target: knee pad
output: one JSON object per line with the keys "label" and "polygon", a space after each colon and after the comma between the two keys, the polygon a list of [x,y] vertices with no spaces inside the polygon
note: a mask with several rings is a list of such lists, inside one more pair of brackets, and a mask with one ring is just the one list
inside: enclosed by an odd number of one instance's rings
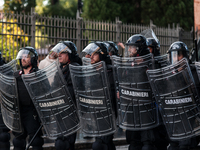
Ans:
{"label": "knee pad", "polygon": [[24,150],[26,146],[26,140],[25,139],[15,138],[13,140],[14,150]]}
{"label": "knee pad", "polygon": [[101,141],[100,140],[96,140],[92,145],[92,149],[95,150],[108,150],[108,146]]}
{"label": "knee pad", "polygon": [[70,144],[68,140],[57,139],[55,143],[55,146],[56,150],[66,150],[70,148]]}
{"label": "knee pad", "polygon": [[2,132],[1,134],[0,132],[0,142],[9,142],[10,138],[10,133],[6,132]]}

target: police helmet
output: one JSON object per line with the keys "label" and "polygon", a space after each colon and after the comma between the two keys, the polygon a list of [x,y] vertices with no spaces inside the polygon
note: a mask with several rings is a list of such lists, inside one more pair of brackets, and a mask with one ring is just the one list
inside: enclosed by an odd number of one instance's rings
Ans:
{"label": "police helmet", "polygon": [[68,53],[69,57],[69,60],[72,61],[73,61],[76,56],[78,56],[77,52],[77,48],[75,44],[73,42],[69,41],[61,41],[53,47],[50,52],[50,53],[55,52],[59,55],[59,54],[64,53]]}
{"label": "police helmet", "polygon": [[160,54],[160,43],[158,42],[153,38],[147,38],[147,46],[152,48],[152,52],[154,55],[155,56],[159,56]]}
{"label": "police helmet", "polygon": [[26,47],[20,48],[20,49],[17,55],[17,57],[15,58],[20,60],[20,65],[22,68],[21,60],[22,58],[27,57],[31,57],[31,64],[29,64],[33,66],[33,68],[37,68],[38,53],[37,52],[33,47],[27,46]]}
{"label": "police helmet", "polygon": [[145,37],[143,35],[139,34],[134,34],[136,35],[131,36],[127,41],[125,45],[126,45],[125,48],[125,56],[134,57],[138,56],[142,56],[150,53],[148,48],[147,45],[147,41]]}
{"label": "police helmet", "polygon": [[114,42],[110,41],[105,41],[104,43],[107,45],[109,53],[112,55],[117,55],[118,57],[118,48],[116,44]]}
{"label": "police helmet", "polygon": [[169,59],[172,64],[178,61],[184,57],[188,59],[189,59],[189,50],[186,44],[180,41],[179,41],[172,43],[170,47],[169,48],[168,52],[167,52],[169,56]]}
{"label": "police helmet", "polygon": [[108,56],[108,48],[106,44],[104,42],[96,41],[97,42],[92,42],[85,47],[82,52],[90,55],[90,56],[94,54],[94,53],[98,53],[99,55],[100,61],[103,61],[101,60],[105,61]]}

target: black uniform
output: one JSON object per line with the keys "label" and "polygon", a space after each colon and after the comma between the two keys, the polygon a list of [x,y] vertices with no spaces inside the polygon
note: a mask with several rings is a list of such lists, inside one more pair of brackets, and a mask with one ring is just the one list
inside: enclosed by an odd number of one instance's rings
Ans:
{"label": "black uniform", "polygon": [[[112,134],[110,135],[98,137],[95,138],[95,142],[93,143],[92,148],[94,150],[114,150],[116,149],[114,144],[113,142],[114,134]],[[108,79],[110,86],[111,99],[112,105],[113,108],[112,108],[115,113],[116,117],[117,117],[116,99],[115,88],[113,76],[113,69],[109,62],[108,66],[107,64],[107,69]]]}
{"label": "black uniform", "polygon": [[[13,133],[15,137],[13,140],[14,150],[24,150],[26,146],[26,139],[29,134],[29,142],[33,137],[37,130],[39,129],[40,125],[40,121],[36,110],[28,92],[21,77],[21,76],[23,73],[23,71],[18,71],[14,73],[14,77],[16,78],[18,93],[19,102],[20,112],[22,124],[24,128],[24,132],[23,133],[19,133],[13,132]],[[31,145],[33,150],[41,150],[43,149],[42,146],[44,143],[42,136],[41,138],[42,132],[40,131],[36,136]],[[32,69],[31,68],[30,73],[33,72],[38,71],[34,69]]]}
{"label": "black uniform", "polygon": [[[148,129],[150,130],[146,130],[134,131],[126,130],[126,140],[129,145],[129,150],[153,150],[155,149],[154,145],[155,139],[155,137],[153,129]],[[145,37],[143,35],[139,34],[136,34],[132,36],[127,40],[125,50],[125,56],[132,57],[137,57],[146,55],[150,53],[150,52],[147,46],[147,41]],[[136,51],[136,54],[134,50],[133,53],[131,50],[133,45],[134,46]]]}
{"label": "black uniform", "polygon": [[[55,146],[57,150],[66,150],[71,149],[69,150],[74,150],[75,148],[76,133],[74,133],[68,136],[61,136],[56,139]],[[69,64],[67,64],[64,68],[63,65],[60,65],[60,67],[63,73],[64,77],[66,81],[68,90],[71,96],[73,101],[74,101],[74,104],[76,104],[74,91],[73,88],[71,77],[70,75]],[[80,59],[79,61],[80,63],[73,62],[70,64],[75,65],[77,66],[80,65],[81,61]]]}
{"label": "black uniform", "polygon": [[[177,150],[181,149],[182,150],[186,150],[191,149],[197,147],[199,142],[200,138],[198,135],[197,137],[195,137],[188,139],[180,141],[170,141],[170,145],[168,149],[169,150]],[[198,74],[197,74],[195,66],[192,64],[190,64],[190,68],[195,82],[195,86],[196,86],[198,92],[197,92],[199,95],[200,91],[200,83],[199,81]]]}
{"label": "black uniform", "polygon": [[[186,44],[180,41],[175,41],[177,42],[172,43],[170,47],[169,48],[168,52],[170,61],[172,64],[177,62],[179,60],[178,57],[178,56],[180,57],[181,56],[187,59],[189,58],[189,49],[188,49]],[[199,142],[199,137],[194,137],[192,138],[180,141],[170,141],[170,145],[168,149],[169,150],[178,150],[176,149],[187,150],[193,148],[197,146]],[[198,76],[195,67],[189,62],[190,63],[190,67],[195,83],[196,86],[198,91],[197,93],[199,93],[200,91],[200,86]]]}
{"label": "black uniform", "polygon": [[[116,96],[113,75],[113,71],[110,58],[108,54],[108,46],[103,42],[98,41],[96,42],[91,42],[87,47],[86,46],[82,52],[90,55],[91,57],[92,58],[94,54],[98,54],[99,55],[99,59],[97,62],[93,62],[96,63],[100,61],[104,61],[106,63],[107,69],[108,79],[110,86],[111,100],[113,109],[115,112],[115,114],[117,117],[116,112]],[[94,150],[115,150],[115,146],[113,142],[113,134],[110,135],[98,137],[95,138],[95,142],[93,143],[92,148]]]}

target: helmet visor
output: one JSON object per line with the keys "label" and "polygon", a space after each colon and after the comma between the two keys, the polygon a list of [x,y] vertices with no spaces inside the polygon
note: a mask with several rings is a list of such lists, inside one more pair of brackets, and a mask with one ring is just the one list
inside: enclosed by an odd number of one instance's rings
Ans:
{"label": "helmet visor", "polygon": [[80,58],[82,58],[87,57],[85,58],[90,58],[90,54],[87,53],[82,51],[80,54]]}
{"label": "helmet visor", "polygon": [[125,49],[124,54],[125,57],[136,57],[137,53],[138,47],[137,47],[133,45],[125,45]]}
{"label": "helmet visor", "polygon": [[[86,54],[84,55],[89,54],[90,56],[95,52],[96,52],[101,48],[94,43],[90,43],[89,45],[84,48],[82,52],[84,54],[82,55]],[[85,57],[86,56],[84,56],[84,57]]]}
{"label": "helmet visor", "polygon": [[32,52],[26,49],[22,48],[18,53],[16,59],[29,58],[35,57],[35,54]]}
{"label": "helmet visor", "polygon": [[52,55],[50,54],[54,52],[57,53],[58,56],[60,53],[65,53],[63,52],[68,53],[72,53],[72,52],[66,45],[62,43],[58,43],[55,47],[52,48],[49,54],[50,55]]}
{"label": "helmet visor", "polygon": [[175,62],[178,62],[178,51],[171,51],[170,56],[169,54],[170,59],[169,57],[171,64],[177,63]]}

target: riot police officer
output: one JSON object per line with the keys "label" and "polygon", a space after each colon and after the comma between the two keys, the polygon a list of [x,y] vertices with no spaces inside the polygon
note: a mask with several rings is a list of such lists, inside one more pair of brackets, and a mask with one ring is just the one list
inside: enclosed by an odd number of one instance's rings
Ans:
{"label": "riot police officer", "polygon": [[[169,140],[168,138],[166,129],[163,123],[160,123],[162,124],[152,130],[154,130],[154,135],[155,139],[154,143],[155,147],[159,150],[166,150],[168,145],[169,145]],[[159,56],[160,56],[160,45],[159,41],[157,41],[153,38],[147,38],[147,43],[149,50],[150,48],[150,53],[152,53],[154,57]],[[155,64],[155,69],[162,67],[155,61],[154,64],[155,62],[154,66]],[[162,119],[160,115],[160,112],[159,114],[159,118],[160,116],[159,120],[163,120]]]}
{"label": "riot police officer", "polygon": [[[77,53],[77,48],[75,44],[73,42],[69,41],[60,41],[51,51],[51,52],[55,52],[58,54],[58,58],[60,63],[60,67],[62,71],[64,77],[66,81],[67,87],[74,103],[76,104],[76,102],[73,87],[71,77],[70,75],[69,64],[76,65],[82,65],[82,62],[80,58]],[[76,138],[76,133],[74,133],[68,136],[61,136],[57,138],[55,144],[55,148],[58,150],[73,150],[75,149],[74,146]]]}
{"label": "riot police officer", "polygon": [[151,53],[155,56],[153,57],[157,56],[160,56],[160,43],[156,42],[157,41],[153,38],[147,38],[147,43],[149,50],[150,48],[150,53]]}
{"label": "riot police officer", "polygon": [[[136,131],[126,130],[126,140],[129,145],[129,150],[153,150],[155,149],[153,141],[154,142],[155,140],[154,133],[152,129],[148,130],[146,130]],[[146,55],[150,53],[150,52],[147,46],[147,41],[145,37],[143,35],[139,34],[135,34],[128,39],[125,45],[125,56],[128,57],[138,57]]]}
{"label": "riot police officer", "polygon": [[[200,86],[198,76],[195,68],[193,64],[190,63],[189,58],[189,49],[188,49],[186,44],[180,41],[175,41],[177,42],[172,43],[170,47],[169,48],[168,52],[170,63],[173,64],[179,61],[183,58],[185,58],[189,61],[190,65],[190,67],[195,83],[197,89],[199,94],[200,88]],[[196,137],[192,138],[180,141],[170,141],[170,145],[168,149],[169,150],[188,150],[194,148],[198,145],[199,141],[199,137]]]}
{"label": "riot police officer", "polygon": [[[2,150],[10,150],[10,141],[9,143],[10,139],[10,135],[9,131],[10,131],[5,125],[3,121],[2,114],[0,117],[0,146]],[[5,63],[6,62],[2,59],[1,55],[1,51],[0,53],[0,66],[4,65]]]}
{"label": "riot police officer", "polygon": [[[18,59],[20,63],[21,70],[17,71],[13,74],[16,79],[17,89],[19,101],[20,113],[22,124],[24,128],[24,129],[23,133],[19,133],[13,132],[14,136],[15,136],[13,140],[14,150],[24,150],[26,146],[26,139],[28,135],[29,137],[29,142],[33,137],[37,130],[39,129],[40,125],[40,121],[37,113],[33,103],[22,79],[21,75],[24,74],[28,74],[32,72],[36,72],[38,69],[37,64],[38,56],[37,51],[32,47],[27,47],[21,48],[18,53],[16,59]],[[31,145],[33,150],[42,150],[44,142],[42,136],[41,138],[42,133],[40,130],[39,132],[34,139]]]}
{"label": "riot police officer", "polygon": [[118,52],[118,48],[116,44],[112,41],[105,41],[104,43],[107,45],[109,53],[110,56],[114,55],[119,56]]}
{"label": "riot police officer", "polygon": [[[108,54],[108,48],[105,44],[104,42],[94,42],[92,43],[91,43],[87,46],[86,47],[83,51],[84,54],[84,52],[90,55],[91,63],[92,64],[94,64],[100,61],[104,61],[106,64],[108,76],[108,80],[111,88],[111,100],[113,108],[115,111],[116,113],[116,100],[114,83],[113,76],[113,72],[110,58]],[[110,135],[98,137],[95,138],[95,142],[93,143],[92,148],[94,150],[114,150],[116,149],[114,144],[113,141],[113,134]]]}

